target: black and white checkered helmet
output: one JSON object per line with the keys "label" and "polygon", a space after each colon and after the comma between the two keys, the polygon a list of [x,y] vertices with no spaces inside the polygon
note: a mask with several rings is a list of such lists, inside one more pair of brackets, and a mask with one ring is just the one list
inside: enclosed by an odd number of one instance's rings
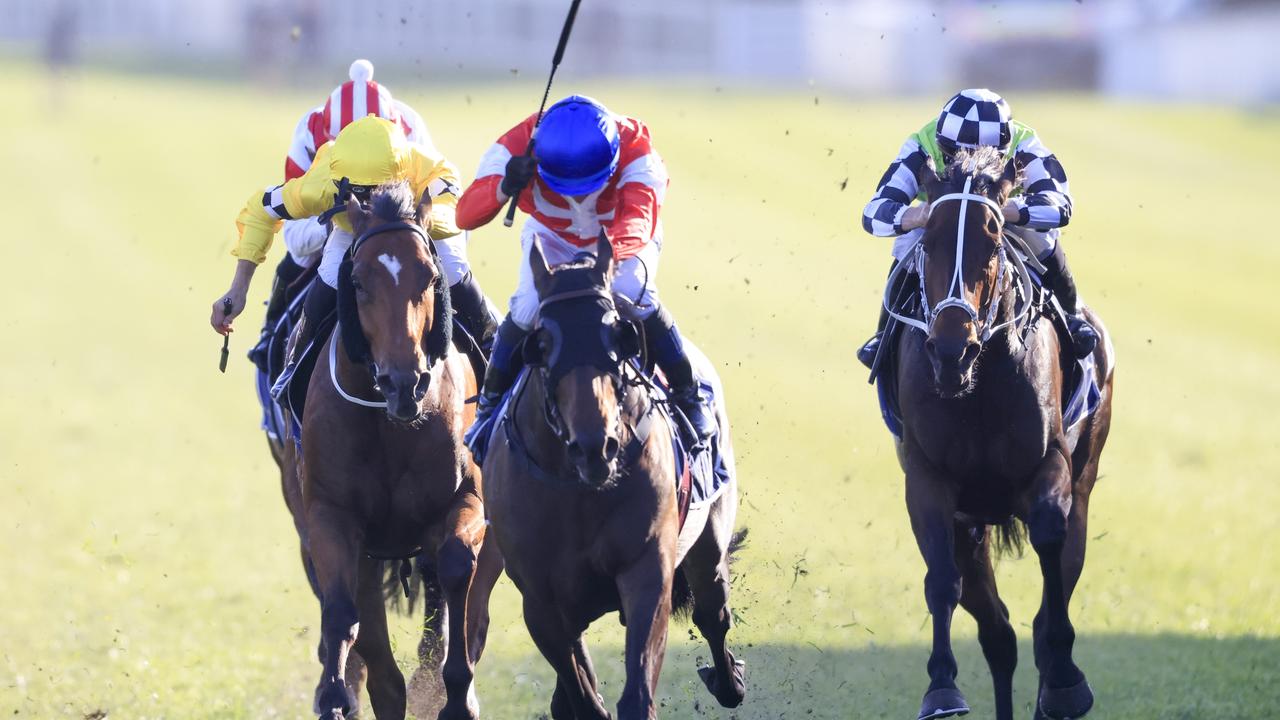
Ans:
{"label": "black and white checkered helmet", "polygon": [[965,89],[953,96],[944,106],[938,119],[936,132],[938,142],[946,152],[953,153],[959,148],[973,148],[981,146],[993,146],[1006,150],[1011,139],[1010,121],[1012,116],[1008,105],[1002,97],[987,89]]}

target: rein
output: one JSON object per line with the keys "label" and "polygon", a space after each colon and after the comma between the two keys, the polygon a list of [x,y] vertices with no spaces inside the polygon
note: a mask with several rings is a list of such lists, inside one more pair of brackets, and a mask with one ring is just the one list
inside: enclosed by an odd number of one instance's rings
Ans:
{"label": "rein", "polygon": [[[980,310],[965,297],[963,285],[963,267],[965,240],[965,223],[970,201],[982,203],[994,211],[1003,237],[1004,223],[1002,210],[996,202],[986,196],[970,192],[973,176],[967,176],[962,192],[945,194],[932,201],[931,205],[952,201],[961,202],[957,228],[955,264],[946,297],[936,305],[931,305],[927,295],[924,268],[926,257],[922,242],[913,247],[912,256],[898,266],[886,287],[883,304],[891,317],[928,335],[940,313],[951,306],[964,310],[974,324],[981,326],[980,341],[985,342],[1002,329],[1022,322],[1028,315],[1032,302],[1032,282],[1024,261],[1018,252],[1009,253],[1003,240],[997,247],[997,270],[996,285],[989,301],[985,319],[981,318]],[[899,313],[889,295],[900,273],[912,271],[917,274],[923,320]],[[1022,286],[1022,303],[1008,320],[996,324],[1000,297],[1012,287],[1014,274]]]}

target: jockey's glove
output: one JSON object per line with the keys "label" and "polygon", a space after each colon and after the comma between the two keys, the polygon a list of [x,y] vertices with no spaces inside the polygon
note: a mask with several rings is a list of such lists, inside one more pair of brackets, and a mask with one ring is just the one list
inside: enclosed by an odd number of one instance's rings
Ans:
{"label": "jockey's glove", "polygon": [[528,185],[536,171],[537,163],[534,158],[524,155],[512,156],[506,166],[505,173],[500,188],[503,194],[509,197],[515,197]]}

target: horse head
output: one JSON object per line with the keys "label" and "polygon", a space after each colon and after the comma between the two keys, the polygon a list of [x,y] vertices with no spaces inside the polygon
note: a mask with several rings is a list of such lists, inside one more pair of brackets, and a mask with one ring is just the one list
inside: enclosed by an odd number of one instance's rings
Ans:
{"label": "horse head", "polygon": [[432,381],[431,369],[448,352],[450,323],[448,293],[428,235],[430,200],[417,203],[407,181],[384,183],[373,191],[367,207],[354,198],[348,199],[346,211],[356,238],[339,274],[339,318],[347,357],[370,368],[376,387],[386,399],[386,412],[393,421],[411,424],[425,416],[424,401]]}
{"label": "horse head", "polygon": [[932,366],[936,388],[943,397],[959,397],[973,389],[975,363],[985,342],[997,328],[997,316],[1012,285],[1013,270],[1003,236],[1004,221],[1001,209],[1017,181],[1017,168],[1012,161],[1006,164],[1002,154],[997,148],[983,147],[971,150],[961,149],[950,162],[940,178],[930,163],[921,168],[918,179],[932,207],[917,256],[927,338],[924,348]]}
{"label": "horse head", "polygon": [[592,486],[602,486],[616,475],[622,443],[622,401],[625,393],[623,367],[628,359],[641,353],[637,327],[620,315],[610,287],[615,267],[612,247],[602,232],[594,254],[550,270],[538,244],[534,244],[529,260],[540,302],[535,328],[525,341],[523,350],[526,363],[538,369],[543,379],[547,420],[566,447],[568,460],[579,479]]}

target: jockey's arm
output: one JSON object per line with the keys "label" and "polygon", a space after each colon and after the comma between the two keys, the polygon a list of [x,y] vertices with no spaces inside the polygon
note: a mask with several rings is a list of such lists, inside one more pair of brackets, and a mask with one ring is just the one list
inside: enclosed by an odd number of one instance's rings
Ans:
{"label": "jockey's arm", "polygon": [[669,177],[662,159],[656,152],[651,151],[642,156],[629,162],[622,168],[618,182],[615,218],[609,224],[607,232],[613,246],[615,257],[620,261],[636,255],[653,237],[669,181]]}
{"label": "jockey's arm", "polygon": [[[495,218],[509,199],[508,195],[502,191],[502,184],[506,174],[507,166],[513,157],[524,154],[533,131],[536,116],[531,116],[498,139],[485,153],[480,162],[475,179],[462,195],[457,204],[457,220],[459,227],[465,230],[477,229]],[[530,203],[525,192],[522,210],[525,203]]]}
{"label": "jockey's arm", "polygon": [[429,236],[434,240],[440,240],[455,236],[462,232],[457,221],[457,212],[460,181],[456,167],[431,147],[415,145],[411,150],[407,174],[416,197],[431,199]]}
{"label": "jockey's arm", "polygon": [[876,236],[887,237],[899,235],[916,227],[922,226],[927,218],[927,212],[918,211],[908,214],[911,203],[919,191],[917,177],[918,170],[928,161],[927,153],[914,138],[908,138],[901,147],[898,154],[883,175],[872,198],[863,209],[862,224],[865,231]]}
{"label": "jockey's arm", "polygon": [[[1019,144],[1014,155],[1022,170],[1024,194],[1013,197],[1008,202],[1011,211],[1007,217],[1012,224],[1043,231],[1066,226],[1070,221],[1072,210],[1072,201],[1065,171],[1056,157],[1040,140],[1038,136],[1033,135]],[[1017,215],[1016,220],[1012,215],[1015,211]]]}
{"label": "jockey's arm", "polygon": [[[319,150],[311,167],[304,175],[263,191],[255,191],[247,200],[236,221],[239,238],[231,254],[239,259],[230,288],[214,302],[210,323],[216,331],[224,335],[231,330],[231,323],[244,309],[248,290],[256,267],[264,262],[275,235],[280,229],[284,220],[307,218],[319,215],[331,206],[335,189],[329,177],[326,145]],[[231,301],[231,312],[224,312],[224,299]]]}

